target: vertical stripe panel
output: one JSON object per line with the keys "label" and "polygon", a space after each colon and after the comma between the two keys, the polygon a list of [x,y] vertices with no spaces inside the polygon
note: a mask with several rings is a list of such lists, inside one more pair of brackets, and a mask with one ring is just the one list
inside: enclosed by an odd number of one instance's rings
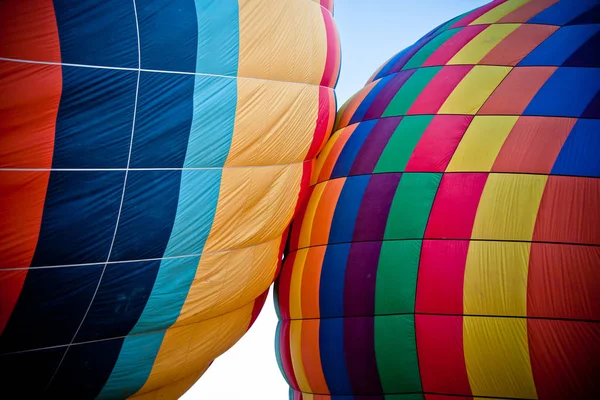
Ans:
{"label": "vertical stripe panel", "polygon": [[291,282],[293,267],[298,251],[295,250],[290,253],[285,255],[283,268],[275,286],[276,290],[274,294],[277,298],[278,310],[279,314],[278,315],[281,320],[287,320],[291,318],[290,313],[290,298]]}
{"label": "vertical stripe panel", "polygon": [[304,270],[309,249],[301,249],[297,251],[292,268],[292,273],[290,283],[290,292],[289,296],[290,302],[290,318],[294,320],[303,318],[302,305],[302,287],[301,287]]}
{"label": "vertical stripe panel", "polygon": [[318,101],[319,106],[318,107],[316,125],[310,147],[304,159],[311,159],[315,158],[325,145],[333,127],[333,123],[335,116],[335,100],[333,97],[334,92],[328,88],[320,86],[319,88]]}
{"label": "vertical stripe panel", "polygon": [[327,142],[325,146],[317,158],[315,170],[315,175],[319,175],[317,181],[321,182],[330,178],[333,170],[336,164],[340,154],[353,132],[359,124],[355,124],[348,127],[343,128],[335,132]]}
{"label": "vertical stripe panel", "polygon": [[521,26],[518,24],[499,24],[497,25],[491,25],[474,38],[467,44],[455,55],[448,62],[448,64],[477,64],[496,46],[504,39],[518,28]]}
{"label": "vertical stripe panel", "polygon": [[506,15],[531,1],[532,0],[508,0],[498,5],[473,21],[470,25],[481,24],[493,24]]}
{"label": "vertical stripe panel", "polygon": [[327,182],[325,189],[319,203],[319,206],[315,214],[313,227],[311,233],[311,245],[314,246],[326,245],[330,234],[331,225],[334,213],[342,190],[346,179],[344,178],[339,178]]}
{"label": "vertical stripe panel", "polygon": [[[339,317],[344,315],[344,302],[346,265],[348,261],[351,245],[348,243],[340,244],[328,245],[326,251],[323,262],[321,274],[319,301],[321,318],[325,321],[334,317]],[[327,325],[322,325],[323,330]]]}
{"label": "vertical stripe panel", "polygon": [[546,9],[561,0],[534,0],[520,7],[498,20],[498,23],[524,23],[528,21],[528,20]]}
{"label": "vertical stripe panel", "polygon": [[518,64],[536,48],[558,29],[558,27],[542,25],[541,26],[524,24],[520,26],[499,43],[486,55],[480,60],[479,64],[500,65],[509,65],[513,66]]}
{"label": "vertical stripe panel", "polygon": [[507,1],[508,0],[493,0],[493,1],[485,5],[474,10],[466,15],[449,28],[452,28],[466,26],[470,24],[478,18],[485,14],[499,5]]}
{"label": "vertical stripe panel", "polygon": [[418,51],[406,64],[403,68],[403,70],[414,68],[419,68],[439,47],[452,38],[455,34],[459,33],[462,28],[457,28],[444,31],[435,37]]}
{"label": "vertical stripe panel", "polygon": [[440,71],[443,67],[428,67],[417,69],[403,86],[399,90],[386,108],[381,117],[397,116],[406,115],[408,111],[423,90]]}
{"label": "vertical stripe panel", "polygon": [[483,25],[479,26],[467,26],[463,28],[446,42],[442,45],[423,63],[423,67],[428,66],[435,66],[446,65],[450,59],[456,55],[459,51],[478,35],[487,28],[487,25]]}
{"label": "vertical stripe panel", "polygon": [[361,176],[349,177],[347,178],[339,198],[337,206],[333,217],[329,239],[329,243],[340,243],[351,242],[355,226],[356,218],[358,214],[363,195],[370,179],[370,175],[359,175]]}
{"label": "vertical stripe panel", "polygon": [[424,114],[436,114],[441,106],[459,83],[471,70],[473,66],[468,65],[466,66],[445,66],[440,71],[421,92],[407,111],[407,115]]}
{"label": "vertical stripe panel", "polygon": [[325,245],[316,247],[311,247],[308,251],[303,269],[299,291],[296,295],[300,300],[301,304],[301,314],[302,318],[320,318],[319,305],[320,279],[323,261],[326,249]]}
{"label": "vertical stripe panel", "polygon": [[321,364],[321,360],[319,343],[320,327],[320,319],[302,320],[302,334],[301,343],[302,361],[304,366],[307,379],[313,393],[330,393],[326,383]]}
{"label": "vertical stripe panel", "polygon": [[287,379],[291,387],[290,389],[298,389],[298,384],[292,362],[290,346],[291,345],[290,338],[290,325],[292,321],[288,320],[284,320],[279,322],[279,333],[278,337],[279,341],[279,350],[278,352],[281,356],[281,363],[284,370],[284,375]]}
{"label": "vertical stripe panel", "polygon": [[[351,318],[345,317],[343,320],[344,328],[343,339],[345,358],[350,383],[352,390],[341,393],[351,393],[357,395],[373,395],[375,400],[381,400],[381,396],[376,396],[383,392],[378,370],[376,349],[374,345],[375,341],[375,317],[369,315],[373,314],[372,308],[369,313],[359,316]],[[346,315],[352,315],[346,311]]]}
{"label": "vertical stripe panel", "polygon": [[394,97],[401,88],[410,78],[415,72],[415,70],[411,70],[407,71],[402,71],[384,78],[379,81],[381,83],[386,83],[377,94],[377,97],[370,103],[368,109],[364,115],[364,119],[369,120],[369,119],[380,118]]}
{"label": "vertical stripe panel", "polygon": [[[302,356],[303,332],[303,326],[305,321],[301,320],[292,320],[289,322],[290,328],[290,334],[289,338],[290,342],[290,351],[292,363],[299,390],[310,393],[312,390],[305,370],[304,361]],[[293,319],[294,315],[292,315]]]}
{"label": "vertical stripe panel", "polygon": [[333,169],[331,173],[331,178],[335,178],[348,176],[357,155],[362,147],[363,144],[378,121],[376,120],[361,122],[352,133],[345,144],[344,148],[342,149]]}
{"label": "vertical stripe panel", "polygon": [[391,118],[379,119],[361,147],[352,164],[349,175],[371,174],[374,170],[391,137],[398,126],[402,117],[389,117]]}
{"label": "vertical stripe panel", "polygon": [[340,46],[339,39],[336,28],[334,24],[332,15],[326,8],[322,8],[321,10],[325,27],[327,42],[327,54],[323,73],[320,84],[321,86],[334,87],[337,81],[340,67]]}
{"label": "vertical stripe panel", "polygon": [[311,245],[311,233],[312,231],[316,213],[322,196],[327,184],[324,182],[316,185],[312,191],[302,221],[301,229],[298,244],[298,249],[306,248]]}
{"label": "vertical stripe panel", "polygon": [[344,326],[345,318],[327,318],[320,321],[320,339],[321,360],[324,374],[330,393],[353,393],[353,388],[350,384],[350,378],[346,358],[345,343]]}

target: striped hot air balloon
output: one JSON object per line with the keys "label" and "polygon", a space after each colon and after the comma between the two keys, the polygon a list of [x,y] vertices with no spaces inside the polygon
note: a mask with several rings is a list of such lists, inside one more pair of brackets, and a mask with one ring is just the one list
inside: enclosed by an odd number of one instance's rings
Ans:
{"label": "striped hot air balloon", "polygon": [[174,399],[183,393],[202,375],[213,359],[231,347],[249,328],[261,308],[281,258],[281,242],[300,195],[308,188],[311,165],[334,124],[336,104],[333,90],[339,70],[340,52],[330,1],[290,0],[1,0],[0,5],[0,371],[0,398],[114,399]]}
{"label": "striped hot air balloon", "polygon": [[384,64],[361,90],[340,109],[336,131],[319,156],[309,199],[293,224],[289,251],[276,288],[280,319],[277,341],[279,364],[291,388],[290,399],[319,400],[559,399],[600,399],[600,2],[585,0],[502,0],[493,2],[444,23]]}

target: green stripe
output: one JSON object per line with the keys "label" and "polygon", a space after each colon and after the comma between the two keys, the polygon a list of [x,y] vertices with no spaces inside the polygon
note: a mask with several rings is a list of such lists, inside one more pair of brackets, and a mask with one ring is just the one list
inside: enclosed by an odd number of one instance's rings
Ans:
{"label": "green stripe", "polygon": [[385,400],[424,400],[425,398],[423,394],[416,394],[412,393],[414,394],[401,394],[385,395]]}
{"label": "green stripe", "polygon": [[375,347],[377,363],[380,379],[384,393],[421,392],[421,385],[416,346],[414,322],[414,315],[410,315],[400,315],[378,316],[374,318],[375,330]]}
{"label": "green stripe", "polygon": [[374,173],[399,172],[404,171],[409,159],[413,152],[423,133],[433,118],[433,115],[421,115],[417,116],[412,116],[404,117],[392,135],[385,148],[374,170]]}
{"label": "green stripe", "polygon": [[442,173],[404,173],[397,188],[392,204],[384,236],[384,240],[403,239],[422,238],[424,233],[431,209],[442,175]]}
{"label": "green stripe", "polygon": [[383,242],[379,260],[376,279],[375,310],[376,315],[386,314],[409,313],[414,312],[416,285],[421,246],[421,240],[403,240],[401,241],[391,241]]}
{"label": "green stripe", "polygon": [[404,66],[402,69],[403,70],[421,67],[424,62],[440,47],[453,36],[463,28],[456,28],[454,29],[448,30],[440,34],[436,37],[430,41],[417,52],[411,58]]}
{"label": "green stripe", "polygon": [[399,116],[405,115],[418,96],[432,79],[442,68],[440,65],[435,67],[426,67],[418,69],[416,71],[401,88],[396,94],[384,112],[382,117]]}

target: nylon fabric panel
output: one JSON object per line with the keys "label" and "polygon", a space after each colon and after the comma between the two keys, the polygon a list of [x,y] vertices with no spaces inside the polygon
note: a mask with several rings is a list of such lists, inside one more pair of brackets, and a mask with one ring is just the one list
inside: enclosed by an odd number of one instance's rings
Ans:
{"label": "nylon fabric panel", "polygon": [[498,20],[498,23],[509,23],[511,22],[516,23],[518,22],[523,23],[528,21],[528,20],[549,7],[559,2],[561,0],[535,0],[523,5],[517,9],[508,14],[502,18]]}
{"label": "nylon fabric panel", "polygon": [[359,151],[366,140],[377,123],[377,120],[369,121],[358,124],[345,144],[338,157],[332,170],[330,178],[337,178],[349,175],[352,166]]}
{"label": "nylon fabric panel", "polygon": [[368,184],[362,199],[360,208],[356,218],[352,239],[355,242],[380,241],[383,240],[389,213],[398,184],[401,178],[401,174],[377,174],[372,176]]}
{"label": "nylon fabric panel", "polygon": [[408,111],[424,88],[429,84],[436,75],[441,71],[442,67],[429,67],[418,69],[414,72],[405,84],[400,89],[385,110],[382,117],[397,116],[406,115]]}
{"label": "nylon fabric panel", "polygon": [[[306,260],[309,250],[307,249],[301,249],[296,252],[294,260],[292,276],[291,276],[289,293],[290,303],[289,307],[290,319],[294,320],[303,319],[301,289],[303,270],[306,264]],[[294,363],[294,370],[301,367],[297,367]],[[297,331],[301,329],[300,327],[296,327]],[[292,329],[292,325],[290,325],[290,329]],[[292,353],[295,351],[292,348]]]}
{"label": "nylon fabric panel", "polygon": [[448,65],[457,64],[477,64],[494,48],[504,39],[521,26],[518,24],[500,24],[498,25],[490,25],[480,33],[447,62]]}
{"label": "nylon fabric panel", "polygon": [[168,385],[163,386],[155,390],[143,394],[130,397],[130,399],[141,400],[153,400],[165,398],[179,398],[203,375],[211,364],[207,364],[195,374],[184,377]]}
{"label": "nylon fabric panel", "polygon": [[[310,393],[312,390],[306,374],[302,357],[302,350],[303,328],[304,320],[290,320],[290,349],[291,359],[295,376],[299,390]],[[300,318],[302,317],[301,313],[295,318]]]}
{"label": "nylon fabric panel", "polygon": [[462,28],[458,28],[456,29],[451,29],[443,32],[434,38],[419,50],[406,64],[403,68],[403,70],[421,67],[426,60],[442,45],[449,40],[456,34],[459,33]]}
{"label": "nylon fabric panel", "polygon": [[330,139],[325,146],[317,159],[315,169],[315,175],[318,176],[317,182],[321,182],[331,177],[332,172],[337,162],[338,157],[345,146],[350,136],[359,124],[355,124],[338,131],[332,135]]}
{"label": "nylon fabric panel", "polygon": [[566,139],[558,154],[555,162],[552,167],[552,174],[577,175],[591,177],[600,177],[600,163],[595,156],[600,150],[600,135],[597,134],[600,128],[600,121],[591,119],[582,119],[572,122],[575,124]]}
{"label": "nylon fabric panel", "polygon": [[62,347],[31,352],[27,352],[10,354],[4,354],[0,355],[0,361],[4,365],[10,365],[10,368],[6,368],[3,372],[3,380],[19,387],[19,394],[23,396],[43,396],[43,390],[49,383],[55,370],[63,356],[66,348]]}
{"label": "nylon fabric panel", "polygon": [[[338,317],[344,315],[344,300],[345,272],[350,250],[350,244],[335,244],[333,245],[328,245],[326,251],[322,265],[321,276],[319,301],[321,317]],[[322,329],[324,329],[326,320],[322,320]]]}
{"label": "nylon fabric panel", "polygon": [[471,25],[480,24],[492,24],[496,22],[511,12],[526,4],[532,0],[508,0],[498,5],[485,13],[470,23]]}
{"label": "nylon fabric panel", "polygon": [[316,211],[326,186],[325,182],[314,186],[307,204],[305,213],[302,222],[302,226],[297,246],[301,249],[311,246],[311,235]]}
{"label": "nylon fabric panel", "polygon": [[581,1],[561,1],[555,4],[528,20],[529,23],[547,24],[556,25],[564,25],[581,16],[587,11],[593,8],[598,3],[594,0],[583,0]]}
{"label": "nylon fabric panel", "polygon": [[390,117],[378,121],[371,131],[363,144],[354,161],[350,170],[349,175],[357,175],[373,173],[378,161],[398,126],[401,121],[401,117]]}
{"label": "nylon fabric panel", "polygon": [[[421,92],[407,111],[407,115],[424,114],[436,114],[440,108],[457,85],[471,70],[473,66],[459,66],[454,65],[443,67],[440,71]],[[438,118],[440,115],[434,115],[434,118]]]}
{"label": "nylon fabric panel", "polygon": [[437,49],[423,64],[423,66],[435,66],[446,65],[459,51],[484,30],[487,28],[487,25],[482,25],[480,26],[466,26],[463,28],[451,38]]}
{"label": "nylon fabric panel", "polygon": [[[319,298],[320,288],[319,283],[326,247],[321,246],[309,249],[303,270],[301,288],[301,305],[303,318],[320,318],[319,307]],[[311,344],[315,341],[311,339]],[[310,334],[311,338],[315,335]],[[309,354],[307,357],[312,358]]]}
{"label": "nylon fabric panel", "polygon": [[327,34],[320,5],[304,0],[295,0],[283,2],[264,0],[239,0],[239,63],[238,72],[239,76],[319,85],[326,65],[327,49]]}
{"label": "nylon fabric panel", "polygon": [[344,186],[345,179],[343,178],[328,181],[324,184],[326,185],[313,221],[313,225],[311,233],[311,246],[327,244],[330,232],[331,224],[340,194]]}

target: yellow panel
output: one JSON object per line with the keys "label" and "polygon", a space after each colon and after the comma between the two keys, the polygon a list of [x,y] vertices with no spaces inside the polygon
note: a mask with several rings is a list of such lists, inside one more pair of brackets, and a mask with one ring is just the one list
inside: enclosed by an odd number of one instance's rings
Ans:
{"label": "yellow panel", "polygon": [[535,399],[537,396],[530,362],[527,331],[527,320],[523,318],[501,318],[465,316],[463,321],[464,333],[464,350],[467,372],[473,396],[486,396],[504,398],[522,398]]}
{"label": "yellow panel", "polygon": [[530,247],[530,243],[518,242],[472,241],[469,245],[464,278],[464,313],[478,315],[527,316],[527,284]]}
{"label": "yellow panel", "polygon": [[293,214],[300,186],[302,174],[302,164],[298,163],[285,166],[223,168],[223,172],[217,209],[209,237],[205,246],[207,252],[244,247],[264,242],[279,237],[290,221]]}
{"label": "yellow panel", "polygon": [[501,41],[520,26],[522,24],[499,24],[489,26],[462,48],[447,64],[476,64],[491,50]]}
{"label": "yellow panel", "polygon": [[490,174],[488,178],[480,200],[475,219],[471,238],[478,239],[513,240],[531,241],[540,201],[547,181],[547,175],[513,174]]}
{"label": "yellow panel", "polygon": [[266,81],[243,79],[238,79],[238,98],[234,130],[231,146],[225,166],[271,165],[286,164],[303,161],[307,154],[312,142],[317,120],[319,103],[319,88],[315,86]]}
{"label": "yellow panel", "polygon": [[487,24],[491,24],[497,22],[497,21],[523,5],[530,2],[532,0],[509,0],[504,3],[497,6],[482,15],[471,23],[469,25]]}
{"label": "yellow panel", "polygon": [[308,379],[305,372],[302,357],[301,339],[302,331],[302,320],[292,320],[290,323],[290,347],[291,359],[294,372],[300,390],[304,392],[312,392]]}
{"label": "yellow panel", "polygon": [[477,65],[465,76],[446,100],[438,112],[440,114],[476,114],[481,107],[490,95],[508,74],[512,68],[510,67],[488,66],[481,66]]}
{"label": "yellow panel", "polygon": [[313,173],[314,176],[318,177],[322,169],[324,164],[328,157],[333,147],[337,141],[344,130],[345,129],[341,129],[334,132],[326,143],[322,150],[317,157],[315,167]]}
{"label": "yellow panel", "polygon": [[320,84],[325,67],[327,52],[327,36],[321,8],[318,4],[304,0],[239,0],[239,19],[240,39],[238,76],[293,82]]}
{"label": "yellow panel", "polygon": [[316,211],[321,198],[323,193],[326,186],[326,182],[322,182],[314,187],[313,192],[310,197],[304,216],[302,223],[301,228],[299,239],[298,248],[305,248],[311,245],[310,239]]}
{"label": "yellow panel", "polygon": [[471,123],[459,144],[450,162],[447,167],[446,171],[450,172],[461,171],[468,171],[489,172],[491,169],[500,150],[506,139],[519,117],[517,116],[476,116]]}
{"label": "yellow panel", "polygon": [[156,390],[188,376],[196,376],[203,371],[210,362],[232,346],[240,339],[247,330],[251,319],[254,303],[253,301],[243,307],[215,318],[184,326],[172,327],[167,330],[149,377],[136,396]]}
{"label": "yellow panel", "polygon": [[194,279],[189,290],[187,297],[175,325],[184,325],[215,317],[243,306],[257,297],[269,287],[274,277],[277,266],[281,238],[279,237],[265,243],[231,251],[225,251],[213,253],[203,253]]}
{"label": "yellow panel", "polygon": [[290,284],[289,300],[290,316],[291,319],[302,319],[302,300],[301,296],[302,280],[305,265],[308,253],[308,249],[302,249],[297,251],[292,270],[292,274]]}

